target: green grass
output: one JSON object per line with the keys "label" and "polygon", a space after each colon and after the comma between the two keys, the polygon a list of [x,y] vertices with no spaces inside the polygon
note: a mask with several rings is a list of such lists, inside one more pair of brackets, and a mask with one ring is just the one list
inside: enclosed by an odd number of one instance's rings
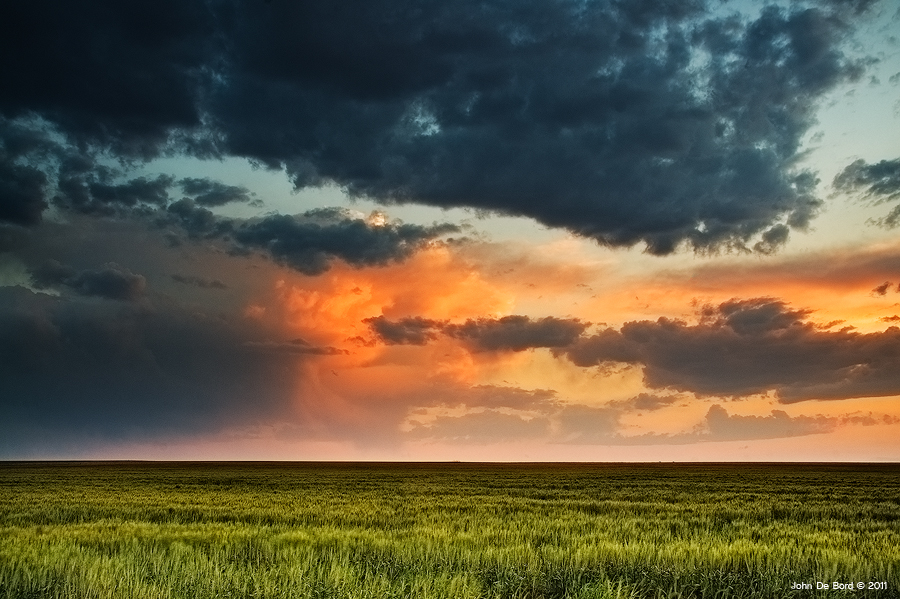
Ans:
{"label": "green grass", "polygon": [[[152,598],[274,597],[572,598],[645,597],[900,597],[900,465],[573,465],[368,464],[0,463],[0,599],[29,597]],[[887,582],[887,590],[789,590],[793,582],[837,582]]]}

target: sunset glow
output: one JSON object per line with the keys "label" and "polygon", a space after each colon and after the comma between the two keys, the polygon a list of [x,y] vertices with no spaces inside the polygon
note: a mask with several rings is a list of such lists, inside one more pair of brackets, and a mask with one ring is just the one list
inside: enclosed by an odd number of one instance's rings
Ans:
{"label": "sunset glow", "polygon": [[1,9],[0,21],[44,21],[44,32],[0,62],[5,80],[0,103],[0,458],[62,458],[336,460],[613,461],[900,461],[900,140],[900,13],[892,2],[804,2],[763,6],[741,2],[675,8],[557,2],[536,13],[525,4],[434,5],[380,22],[391,2],[374,2],[363,19],[314,3],[198,3],[162,8],[152,34],[124,12],[69,8],[50,17],[37,8]]}

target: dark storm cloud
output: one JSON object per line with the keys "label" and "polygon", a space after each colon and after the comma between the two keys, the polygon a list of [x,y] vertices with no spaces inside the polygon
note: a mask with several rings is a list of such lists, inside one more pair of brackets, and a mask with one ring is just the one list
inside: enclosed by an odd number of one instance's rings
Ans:
{"label": "dark storm cloud", "polygon": [[163,206],[169,201],[168,189],[174,184],[174,178],[168,175],[128,177],[129,166],[114,167],[99,160],[95,149],[68,142],[46,122],[33,119],[11,121],[0,117],[0,219],[26,226],[38,225],[44,210],[52,205],[62,210],[101,216],[128,215],[128,210],[148,206],[156,208]]}
{"label": "dark storm cloud", "polygon": [[459,226],[446,223],[438,223],[428,226],[403,223],[399,221],[372,223],[342,208],[320,208],[297,215],[273,215],[249,220],[220,217],[188,198],[169,203],[164,209],[149,213],[160,227],[174,226],[176,234],[182,232],[192,239],[220,239],[226,242],[231,252],[239,255],[258,251],[277,262],[307,275],[318,275],[328,270],[333,260],[339,259],[357,268],[383,266],[402,261],[431,242],[450,233],[459,232]]}
{"label": "dark storm cloud", "polygon": [[97,180],[95,173],[65,174],[60,180],[60,193],[53,199],[57,206],[82,213],[111,216],[124,210],[147,204],[157,207],[165,206],[169,200],[168,190],[174,184],[174,177],[161,175],[154,178],[138,177],[119,183],[107,182],[103,180],[112,178],[101,170],[102,180]]}
{"label": "dark storm cloud", "polygon": [[[239,4],[233,62],[235,84],[212,95],[211,106],[222,119],[228,151],[286,167],[298,186],[335,180],[353,193],[393,201],[419,201],[441,206],[468,206],[531,217],[614,246],[646,242],[652,253],[667,254],[684,241],[698,248],[745,243],[756,235],[767,235],[759,249],[769,251],[786,237],[782,222],[803,228],[819,204],[812,196],[813,176],[792,171],[800,139],[812,122],[814,99],[837,83],[860,72],[841,55],[839,45],[845,32],[836,13],[813,8],[790,11],[769,7],[750,23],[705,13],[701,4],[528,3],[499,1],[490,3],[415,4],[375,2],[356,12],[325,4]],[[283,135],[284,124],[298,135]]]}
{"label": "dark storm cloud", "polygon": [[372,224],[360,219],[343,216],[329,212],[322,223],[320,211],[310,211],[301,217],[274,215],[243,223],[232,230],[231,237],[240,248],[263,250],[276,261],[308,275],[316,275],[329,270],[331,259],[338,258],[355,267],[382,266],[401,261],[429,242],[439,237],[460,230],[455,225],[441,224],[427,226],[399,223]]}
{"label": "dark storm cloud", "polygon": [[[838,191],[858,194],[863,198],[875,204],[880,204],[900,199],[900,159],[890,160],[883,160],[874,164],[869,164],[860,159],[852,163],[836,176],[833,182],[833,187]],[[887,215],[875,221],[879,225],[890,228],[900,225],[900,206],[895,206]]]}
{"label": "dark storm cloud", "polygon": [[0,221],[26,226],[35,225],[41,221],[43,211],[47,206],[44,196],[47,179],[43,172],[35,168],[11,163],[4,155],[0,154]]}
{"label": "dark storm cloud", "polygon": [[67,135],[80,142],[110,147],[115,153],[138,157],[156,154],[175,132],[197,128],[202,118],[198,104],[205,81],[215,67],[216,54],[212,44],[217,32],[206,2],[171,0],[140,0],[126,4],[104,1],[77,4],[48,0],[23,3],[3,3],[0,13],[0,78],[4,83],[0,99],[0,112],[9,117],[38,114],[57,124]]}
{"label": "dark storm cloud", "polygon": [[297,360],[314,358],[261,350],[251,345],[260,333],[219,317],[211,317],[164,302],[157,305],[120,303],[115,310],[89,299],[35,293],[20,287],[0,287],[0,455],[23,456],[86,440],[125,441],[218,430],[223,426],[281,415],[293,397],[293,378],[284,373],[297,371]]}
{"label": "dark storm cloud", "polygon": [[27,229],[17,226],[0,223],[0,254],[17,250],[24,246],[28,237]]}
{"label": "dark storm cloud", "polygon": [[66,289],[83,296],[93,296],[122,301],[135,301],[145,293],[146,281],[143,276],[132,273],[113,263],[106,264],[100,269],[79,271],[52,259],[31,271],[32,284],[39,289],[53,288],[58,289]]}
{"label": "dark storm cloud", "polygon": [[780,401],[787,403],[811,399],[841,399],[866,396],[884,396],[900,394],[900,371],[896,368],[900,355],[900,329],[891,326],[883,332],[861,333],[847,329],[827,331],[806,320],[809,311],[791,309],[782,302],[767,298],[748,300],[734,300],[704,310],[701,321],[693,325],[677,320],[638,321],[625,323],[620,330],[606,329],[595,335],[584,337],[570,347],[556,351],[577,365],[588,366],[617,362],[643,366],[645,383],[652,388],[667,388],[704,395],[738,396],[775,391]]}
{"label": "dark storm cloud", "polygon": [[220,182],[206,178],[184,178],[178,182],[184,193],[192,198],[195,203],[202,206],[219,206],[234,202],[248,203],[252,201],[252,193],[244,187],[227,185]]}
{"label": "dark storm cloud", "polygon": [[[45,1],[5,4],[0,11],[0,114],[18,121],[36,116],[81,153],[91,148],[126,160],[185,153],[201,156],[242,156],[267,167],[285,168],[297,187],[330,183],[384,202],[421,202],[443,207],[462,206],[530,217],[616,247],[645,242],[651,253],[667,254],[683,243],[700,250],[725,246],[771,252],[784,243],[790,228],[804,228],[817,209],[814,174],[795,170],[801,139],[814,121],[816,101],[839,82],[859,76],[862,68],[842,55],[842,46],[865,2],[836,2],[787,8],[768,7],[744,20],[702,3],[459,1],[377,0],[349,8],[333,2],[186,1],[70,4]],[[98,176],[0,161],[2,219],[29,225],[38,219],[57,175],[62,205],[104,207],[110,203],[92,196],[117,197],[128,190],[104,190]],[[217,188],[192,196],[197,205],[212,205],[236,194]]]}
{"label": "dark storm cloud", "polygon": [[576,319],[564,319],[552,317],[537,319],[519,315],[513,315],[494,319],[488,318],[470,319],[460,325],[446,322],[414,317],[391,321],[382,316],[365,319],[380,340],[389,345],[409,344],[414,345],[423,345],[441,334],[464,341],[477,351],[522,351],[533,348],[555,348],[568,346],[575,342],[590,324]]}
{"label": "dark storm cloud", "polygon": [[48,206],[47,198],[48,178],[44,172],[36,167],[23,162],[22,157],[29,154],[44,157],[48,149],[53,146],[46,134],[29,127],[13,124],[0,117],[0,223],[4,222],[25,226],[34,226],[41,222],[43,212]]}
{"label": "dark storm cloud", "polygon": [[179,233],[184,233],[191,239],[208,238],[213,238],[228,234],[233,228],[235,220],[218,217],[208,209],[198,206],[191,198],[183,198],[167,205],[164,209],[153,214],[156,218],[156,224],[162,227],[169,225],[176,225]]}

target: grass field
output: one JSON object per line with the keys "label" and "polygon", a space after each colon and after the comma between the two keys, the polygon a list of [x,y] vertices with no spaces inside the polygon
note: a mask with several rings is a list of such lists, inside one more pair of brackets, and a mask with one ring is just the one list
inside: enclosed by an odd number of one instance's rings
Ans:
{"label": "grass field", "polygon": [[[220,597],[448,597],[571,598],[623,597],[900,597],[900,465],[556,465],[232,463],[6,463],[0,463],[0,598],[47,597],[205,598]],[[836,582],[886,588],[816,590],[816,584]],[[794,583],[811,583],[812,590],[790,589]]]}

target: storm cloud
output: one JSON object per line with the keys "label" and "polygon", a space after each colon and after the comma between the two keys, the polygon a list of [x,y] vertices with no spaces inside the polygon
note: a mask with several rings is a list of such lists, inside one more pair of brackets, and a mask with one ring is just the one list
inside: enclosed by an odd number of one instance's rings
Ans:
{"label": "storm cloud", "polygon": [[0,454],[30,455],[65,446],[66,442],[131,440],[192,434],[218,430],[230,424],[284,416],[295,389],[283,372],[298,368],[298,360],[317,358],[283,352],[253,345],[263,333],[214,316],[209,316],[166,302],[150,305],[123,302],[115,309],[79,296],[53,296],[19,287],[0,287],[0,432]]}
{"label": "storm cloud", "polygon": [[355,267],[382,266],[405,259],[428,242],[446,234],[459,231],[457,225],[439,224],[428,226],[400,223],[373,224],[362,219],[349,217],[332,210],[308,212],[301,216],[273,215],[257,220],[244,222],[234,227],[230,237],[241,248],[263,250],[276,261],[308,275],[317,275],[328,270],[332,258],[339,258]]}
{"label": "storm cloud", "polygon": [[[128,162],[163,155],[236,156],[286,172],[298,188],[334,183],[353,194],[389,203],[414,202],[524,216],[616,247],[644,243],[652,254],[667,254],[684,245],[700,250],[733,246],[771,253],[786,241],[790,229],[804,229],[819,207],[813,174],[796,168],[801,139],[814,122],[816,101],[839,83],[861,76],[862,66],[846,57],[842,48],[864,3],[813,3],[774,7],[740,17],[727,8],[698,1],[679,3],[464,1],[451,3],[378,0],[348,10],[331,2],[135,2],[124,5],[103,1],[77,7],[46,1],[5,5],[0,11],[0,72],[4,82],[0,110],[6,121],[32,121],[82,153],[101,152]],[[108,208],[112,200],[128,202],[133,188],[163,181],[133,178],[115,182],[34,156],[14,160],[0,155],[0,219],[27,225],[35,224],[58,187],[59,204],[81,211]],[[239,189],[184,180],[180,185],[198,206],[245,200]]]}
{"label": "storm cloud", "polygon": [[645,384],[654,389],[671,389],[712,396],[743,396],[774,391],[780,401],[788,403],[812,399],[840,399],[900,395],[900,373],[896,367],[900,356],[900,329],[891,326],[882,332],[860,333],[847,328],[837,331],[823,330],[807,319],[810,311],[793,309],[772,297],[748,300],[734,300],[704,309],[697,325],[666,318],[625,323],[619,330],[605,329],[593,335],[583,337],[570,347],[555,351],[577,365],[586,367],[615,362],[637,365],[643,368]]}
{"label": "storm cloud", "polygon": [[93,296],[122,301],[135,301],[142,296],[146,288],[146,281],[143,276],[134,274],[114,263],[109,263],[99,269],[79,271],[52,259],[31,272],[32,282],[36,288],[42,289],[51,288],[70,290],[77,294],[85,296]]}

